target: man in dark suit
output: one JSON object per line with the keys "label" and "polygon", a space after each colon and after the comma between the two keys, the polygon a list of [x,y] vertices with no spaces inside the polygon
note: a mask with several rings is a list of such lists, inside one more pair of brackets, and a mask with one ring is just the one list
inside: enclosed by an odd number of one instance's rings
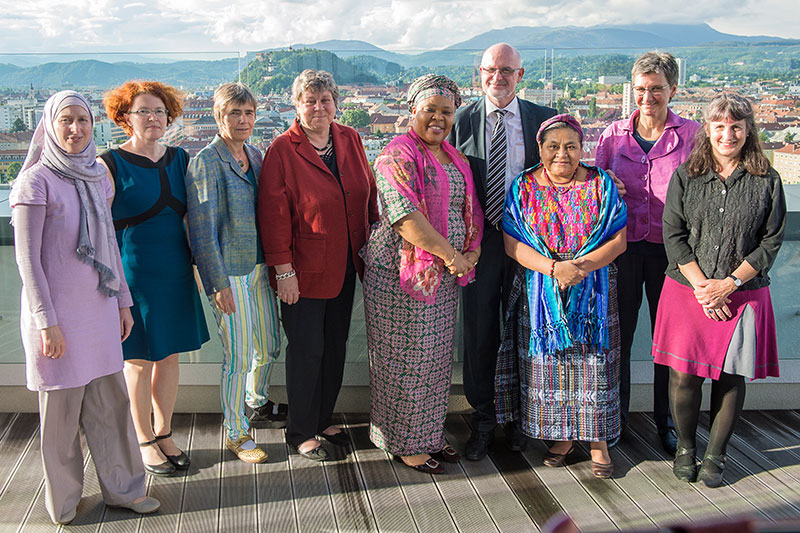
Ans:
{"label": "man in dark suit", "polygon": [[[464,337],[464,387],[466,398],[475,410],[472,416],[472,434],[466,446],[465,457],[471,460],[480,460],[487,454],[496,424],[494,401],[494,383],[496,358],[501,339],[501,308],[505,307],[515,263],[506,255],[500,225],[503,201],[513,179],[522,171],[540,162],[536,135],[541,123],[557,113],[553,109],[516,98],[515,89],[524,73],[519,52],[509,45],[500,42],[484,51],[480,68],[482,85],[485,97],[459,109],[449,138],[450,143],[466,155],[470,161],[477,192],[485,217],[481,257],[476,269],[476,281],[463,289]],[[516,424],[510,424],[506,429],[507,441],[513,451],[522,450],[527,440]]]}

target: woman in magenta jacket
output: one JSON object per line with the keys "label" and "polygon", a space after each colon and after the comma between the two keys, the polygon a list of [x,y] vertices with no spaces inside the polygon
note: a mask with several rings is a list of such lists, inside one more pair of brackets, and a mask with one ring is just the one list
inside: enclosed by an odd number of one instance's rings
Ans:
{"label": "woman in magenta jacket", "polygon": [[[662,235],[662,212],[669,182],[674,170],[687,159],[692,147],[692,138],[701,125],[672,113],[668,106],[677,89],[678,66],[674,57],[664,52],[648,52],[637,59],[632,70],[632,87],[637,108],[629,118],[614,122],[602,133],[596,153],[596,166],[613,172],[624,184],[628,211],[627,234],[627,250],[616,259],[618,270],[618,297],[621,343],[621,369],[620,392],[623,430],[627,423],[630,394],[630,365],[631,349],[644,289],[647,295],[652,331],[667,262]],[[677,438],[668,408],[668,367],[656,364],[654,368],[654,416],[663,447],[667,453],[674,454]],[[617,439],[609,442],[610,447],[616,444]]]}

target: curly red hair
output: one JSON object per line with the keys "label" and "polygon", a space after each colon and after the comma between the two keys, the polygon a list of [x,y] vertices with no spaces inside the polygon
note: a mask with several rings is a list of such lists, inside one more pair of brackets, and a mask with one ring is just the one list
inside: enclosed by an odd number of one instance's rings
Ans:
{"label": "curly red hair", "polygon": [[183,93],[171,86],[155,81],[131,80],[111,90],[106,94],[103,101],[108,117],[124,130],[127,135],[132,135],[132,130],[125,119],[125,114],[129,111],[135,97],[144,94],[152,95],[162,100],[168,113],[167,126],[171,125],[175,118],[182,116],[183,108]]}

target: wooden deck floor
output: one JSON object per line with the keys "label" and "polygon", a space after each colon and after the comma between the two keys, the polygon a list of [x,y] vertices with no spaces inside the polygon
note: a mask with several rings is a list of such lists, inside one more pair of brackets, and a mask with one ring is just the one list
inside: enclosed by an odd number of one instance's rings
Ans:
{"label": "wooden deck floor", "polygon": [[[746,515],[774,525],[800,518],[800,411],[752,411],[745,414],[731,443],[725,485],[717,490],[678,482],[671,473],[671,464],[661,451],[652,419],[645,414],[634,414],[624,439],[611,453],[616,469],[614,479],[605,481],[592,478],[586,448],[581,448],[564,470],[541,467],[545,444],[534,440],[523,454],[507,452],[500,433],[487,460],[448,465],[446,476],[423,475],[394,462],[369,442],[365,415],[342,415],[339,420],[350,428],[353,443],[349,454],[319,465],[289,452],[280,430],[256,430],[256,440],[267,448],[271,461],[262,465],[246,465],[223,448],[220,414],[175,415],[175,440],[188,449],[194,463],[187,473],[170,478],[148,478],[148,493],[162,501],[161,511],[143,518],[128,511],[106,508],[102,503],[92,461],[86,459],[84,496],[69,531],[140,532],[364,532],[523,532],[539,530],[554,513],[567,512],[584,532],[624,529],[652,530],[678,522],[709,520]],[[56,531],[44,511],[37,414],[0,414],[0,531]],[[451,415],[447,423],[448,439],[460,450],[469,435],[468,417]],[[706,425],[700,431],[701,449],[708,435]]]}

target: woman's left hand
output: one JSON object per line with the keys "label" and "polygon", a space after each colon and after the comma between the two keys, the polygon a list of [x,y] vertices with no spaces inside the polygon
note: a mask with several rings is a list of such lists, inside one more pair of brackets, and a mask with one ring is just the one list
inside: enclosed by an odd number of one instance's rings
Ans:
{"label": "woman's left hand", "polygon": [[120,322],[121,342],[125,341],[131,333],[134,322],[131,313],[130,308],[125,307],[119,309]]}

